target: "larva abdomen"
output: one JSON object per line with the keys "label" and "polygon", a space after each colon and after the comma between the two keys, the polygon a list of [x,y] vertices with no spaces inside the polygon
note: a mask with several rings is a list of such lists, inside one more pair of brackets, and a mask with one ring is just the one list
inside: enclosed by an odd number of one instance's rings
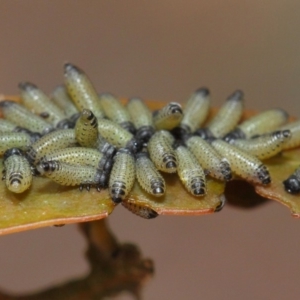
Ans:
{"label": "larva abdomen", "polygon": [[175,152],[173,149],[169,139],[164,135],[170,135],[171,138],[170,132],[164,131],[162,134],[159,130],[151,137],[148,143],[148,149],[150,157],[156,168],[161,171],[169,173],[175,173],[177,166],[177,160]]}
{"label": "larva abdomen", "polygon": [[210,176],[223,181],[228,181],[232,178],[232,174],[230,165],[227,160],[224,160],[220,154],[205,140],[198,136],[191,136],[186,142],[187,147],[193,154],[203,169],[207,171]]}
{"label": "larva abdomen", "polygon": [[233,129],[238,123],[242,115],[244,106],[243,92],[238,90],[232,94],[222,106],[217,113],[213,119],[207,124],[206,128],[198,129],[195,133],[205,139],[214,138],[221,138]]}
{"label": "larva abdomen", "polygon": [[203,124],[207,117],[209,112],[210,106],[210,91],[206,88],[200,88],[194,92],[187,102],[183,110],[183,117],[179,126],[184,129],[189,133],[193,132]]}
{"label": "larva abdomen", "polygon": [[131,98],[128,102],[126,107],[130,115],[132,121],[134,125],[137,130],[136,134],[136,138],[139,139],[143,140],[144,142],[148,142],[148,141],[155,131],[152,117],[152,113],[142,100],[138,98]]}
{"label": "larva abdomen", "polygon": [[56,126],[57,126],[60,121],[66,119],[66,115],[64,113],[56,104],[51,101],[49,97],[42,92],[37,86],[29,82],[23,82],[19,84],[19,88],[21,93],[22,103],[23,101],[24,106],[34,113],[42,117],[47,121]]}
{"label": "larva abdomen", "polygon": [[221,140],[214,140],[211,145],[224,157],[228,160],[234,173],[235,173],[239,176],[247,181],[251,182],[255,184],[261,184],[266,185],[271,182],[271,178],[269,172],[267,168],[260,160],[253,156]]}
{"label": "larva abdomen", "polygon": [[225,136],[225,141],[230,141],[231,139],[246,138],[250,138],[254,136],[260,135],[277,130],[279,126],[281,126],[287,122],[289,116],[287,112],[282,109],[272,109],[263,112],[252,117],[246,120],[242,123],[234,130]]}
{"label": "larva abdomen", "polygon": [[111,172],[109,182],[109,192],[112,199],[114,203],[120,203],[124,199],[125,199],[131,190],[133,186],[135,179],[135,163],[133,155],[128,149],[123,148],[118,151],[114,158],[114,163]]}
{"label": "larva abdomen", "polygon": [[75,131],[76,139],[79,144],[84,147],[88,147],[92,148],[96,146],[98,138],[98,123],[97,119],[91,110],[85,109],[80,113],[80,115],[76,122],[75,127]]}
{"label": "larva abdomen", "polygon": [[40,174],[45,176],[55,182],[61,185],[66,186],[92,185],[98,187],[100,179],[100,172],[96,168],[89,166],[78,166],[62,162],[56,161],[44,161],[37,164],[37,169]]}
{"label": "larva abdomen", "polygon": [[152,195],[157,197],[165,195],[164,194],[166,189],[165,184],[165,182],[163,178],[150,159],[147,153],[145,152],[141,152],[136,155],[136,175],[138,182],[143,189],[148,193]]}
{"label": "larva abdomen", "polygon": [[145,205],[138,204],[131,201],[124,200],[121,202],[124,207],[136,215],[146,219],[152,219],[157,217],[158,215],[158,213],[149,207]]}
{"label": "larva abdomen", "polygon": [[130,117],[129,113],[126,108],[122,105],[118,99],[111,94],[107,93],[105,93],[100,95],[100,102],[105,114],[109,119],[118,124],[123,128],[127,130],[133,134],[135,133],[135,129]]}
{"label": "larva abdomen", "polygon": [[231,144],[240,149],[252,155],[253,155],[259,159],[267,159],[274,156],[282,151],[285,145],[291,137],[291,133],[288,129],[283,131],[278,131],[268,134],[263,135],[255,138],[249,139],[239,139],[233,140]]}
{"label": "larva abdomen", "polygon": [[37,132],[41,134],[46,134],[53,130],[53,128],[50,124],[21,105],[12,101],[8,100],[0,101],[0,106],[2,110],[4,116],[7,120],[12,122],[19,126],[27,129],[33,132]]}
{"label": "larva abdomen", "polygon": [[21,132],[10,132],[2,133],[1,131],[0,136],[0,155],[3,155],[5,151],[11,148],[18,148],[22,150],[26,150],[31,143],[32,139],[31,138],[28,134]]}
{"label": "larva abdomen", "polygon": [[27,155],[31,163],[35,164],[44,156],[56,150],[65,148],[76,145],[75,129],[66,129],[64,130],[57,130],[46,135],[42,137],[30,146],[27,152]]}
{"label": "larva abdomen", "polygon": [[27,190],[31,186],[32,180],[32,175],[31,168],[29,163],[22,153],[20,149],[16,148],[11,148],[4,153],[3,163],[4,167],[4,176],[6,187],[11,191],[15,193],[21,193]]}
{"label": "larva abdomen", "polygon": [[100,103],[99,98],[95,89],[91,82],[85,73],[79,68],[74,65],[68,63],[64,65],[65,85],[68,91],[68,92],[76,106],[79,111],[81,111],[84,109],[90,109],[94,113],[97,118],[104,118],[104,113]]}
{"label": "larva abdomen", "polygon": [[185,187],[192,195],[197,196],[204,196],[206,193],[206,181],[204,172],[197,160],[194,156],[185,146],[180,146],[175,149],[178,163],[177,170],[179,177],[181,181]]}

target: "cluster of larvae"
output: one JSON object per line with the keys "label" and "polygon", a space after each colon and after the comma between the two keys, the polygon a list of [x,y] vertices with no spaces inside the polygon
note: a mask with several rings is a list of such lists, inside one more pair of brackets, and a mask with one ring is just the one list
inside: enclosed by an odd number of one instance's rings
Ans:
{"label": "cluster of larvae", "polygon": [[[208,88],[201,88],[195,91],[184,105],[183,110],[180,104],[173,102],[152,113],[141,99],[132,97],[124,107],[112,94],[107,93],[98,95],[87,75],[79,68],[67,62],[64,67],[65,83],[55,89],[49,98],[35,84],[24,82],[19,84],[22,105],[6,99],[0,105],[4,118],[0,120],[0,153],[3,157],[3,178],[8,189],[16,193],[21,193],[30,188],[33,176],[44,176],[61,185],[70,186],[79,186],[80,189],[94,187],[98,189],[108,188],[113,203],[121,203],[135,213],[146,218],[154,218],[157,214],[151,209],[124,201],[130,192],[136,179],[141,187],[149,194],[158,197],[164,196],[167,189],[164,179],[160,172],[177,173],[184,187],[191,195],[202,198],[207,192],[206,177],[209,176],[222,181],[229,181],[235,175],[251,183],[267,185],[271,182],[269,171],[262,161],[271,157],[286,149],[300,146],[300,121],[287,124],[288,115],[283,109],[270,109],[239,124],[243,112],[244,102],[243,92],[237,90],[229,97],[209,123],[205,123],[210,110],[210,94]],[[300,191],[300,169],[283,182],[287,192],[295,193]]]}

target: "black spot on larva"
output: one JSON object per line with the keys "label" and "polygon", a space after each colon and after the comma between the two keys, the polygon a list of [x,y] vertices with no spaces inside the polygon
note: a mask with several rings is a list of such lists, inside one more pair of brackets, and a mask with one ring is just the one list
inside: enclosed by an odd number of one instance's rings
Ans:
{"label": "black spot on larva", "polygon": [[284,187],[287,192],[293,194],[298,194],[300,191],[300,182],[296,176],[295,175],[291,175],[289,178],[284,181],[283,182]]}

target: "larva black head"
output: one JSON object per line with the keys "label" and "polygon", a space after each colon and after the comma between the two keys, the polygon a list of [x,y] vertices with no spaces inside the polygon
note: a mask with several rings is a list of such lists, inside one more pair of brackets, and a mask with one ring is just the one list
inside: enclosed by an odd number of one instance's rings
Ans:
{"label": "larva black head", "polygon": [[4,101],[0,101],[0,107],[4,108],[9,107],[15,104],[15,102],[10,100],[2,100]]}
{"label": "larva black head", "polygon": [[81,69],[74,65],[70,63],[65,63],[64,66],[64,70],[65,74],[75,73],[79,74],[77,73],[81,74],[79,73],[83,74],[84,73]]}
{"label": "larva black head", "polygon": [[143,151],[141,151],[135,154],[136,159],[143,157],[145,157],[149,158],[149,154],[146,149],[145,152],[143,148]]}
{"label": "larva black head", "polygon": [[235,140],[238,139],[245,139],[246,137],[242,130],[239,128],[237,128],[227,134],[223,139],[225,141],[229,143],[231,143]]}
{"label": "larva black head", "polygon": [[237,90],[227,98],[227,101],[242,101],[244,97],[244,93],[241,90]]}
{"label": "larva black head", "polygon": [[300,182],[298,178],[294,175],[291,175],[289,178],[284,181],[283,182],[284,187],[287,192],[293,194],[298,194],[300,191]]}
{"label": "larva black head", "polygon": [[71,120],[67,119],[65,119],[61,120],[58,124],[57,122],[56,128],[59,129],[70,129],[74,128],[75,124]]}
{"label": "larva black head", "polygon": [[229,162],[225,160],[222,160],[221,162],[220,169],[225,181],[230,181],[232,178],[232,172]]}
{"label": "larva black head", "polygon": [[205,97],[209,96],[210,92],[208,88],[204,87],[200,87],[202,88],[198,88],[195,92],[195,94],[202,95],[200,96]]}
{"label": "larva black head", "polygon": [[72,128],[74,128],[76,123],[76,122],[80,116],[80,115],[79,111],[78,113],[76,113],[70,117],[70,121],[74,124]]}
{"label": "larva black head", "polygon": [[40,133],[36,132],[30,132],[29,135],[30,135],[30,139],[31,143],[33,143],[37,141],[37,140],[41,138],[42,135]]}
{"label": "larva black head", "polygon": [[189,135],[191,132],[190,128],[188,128],[190,127],[184,124],[181,124],[183,125],[179,125],[181,126],[179,127],[174,128],[171,132],[174,137],[179,140],[180,138],[180,140],[184,140],[185,138],[185,136]]}
{"label": "larva black head", "polygon": [[119,124],[120,126],[134,135],[136,132],[136,130],[132,122],[128,121],[124,122],[123,122]]}
{"label": "larva black head", "polygon": [[286,139],[290,137],[291,137],[291,131],[289,130],[284,130],[282,131],[276,131],[272,133],[272,136],[279,139],[286,138]]}
{"label": "larva black head", "polygon": [[170,105],[170,112],[173,114],[179,113],[182,114],[183,112],[180,104],[173,102],[172,102],[168,105]]}
{"label": "larva black head", "polygon": [[198,136],[205,140],[211,140],[215,139],[215,138],[211,132],[208,128],[201,128],[197,129],[194,133],[194,135]]}
{"label": "larva black head", "polygon": [[27,92],[36,90],[39,88],[36,85],[30,82],[22,82],[18,84],[19,89],[25,91],[29,91]]}
{"label": "larva black head", "polygon": [[17,155],[21,156],[23,155],[22,151],[18,148],[13,148],[6,150],[4,153],[3,157],[3,161],[4,161],[9,157],[13,155]]}
{"label": "larva black head", "polygon": [[141,140],[143,143],[148,142],[152,135],[154,134],[155,130],[152,126],[141,126],[137,131],[135,137],[137,140]]}
{"label": "larva black head", "polygon": [[204,181],[205,180],[194,180],[194,181],[191,186],[193,194],[197,196],[205,195],[206,193],[206,185]]}
{"label": "larva black head", "polygon": [[103,145],[102,145],[101,149],[97,149],[107,158],[113,158],[116,152],[116,147],[115,147],[107,142]]}
{"label": "larva black head", "polygon": [[126,148],[129,149],[132,153],[136,153],[142,149],[143,145],[143,141],[141,140],[135,139],[137,138],[133,138],[127,143]]}
{"label": "larva black head", "polygon": [[56,161],[41,161],[36,167],[37,171],[41,174],[42,174],[55,171],[59,166],[59,163]]}
{"label": "larva black head", "polygon": [[157,196],[163,195],[165,192],[164,186],[164,182],[161,180],[157,180],[159,181],[155,181],[151,183],[151,189],[154,195]]}

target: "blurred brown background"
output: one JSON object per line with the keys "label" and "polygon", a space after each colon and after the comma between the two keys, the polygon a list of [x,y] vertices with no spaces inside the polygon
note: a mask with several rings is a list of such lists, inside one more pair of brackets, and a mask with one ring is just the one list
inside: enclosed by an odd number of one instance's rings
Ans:
{"label": "blurred brown background", "polygon": [[[69,61],[82,67],[93,80],[99,92],[109,91],[122,96],[139,96],[151,99],[163,99],[167,101],[183,101],[197,88],[204,85],[210,87],[215,105],[220,105],[235,88],[244,89],[247,108],[263,109],[280,106],[299,117],[300,79],[300,2],[295,0],[251,1],[194,1],[175,0],[129,1],[39,1],[35,0],[19,1],[0,0],[0,93],[17,94],[17,83],[24,80],[33,81],[48,93],[62,81],[62,64]],[[299,296],[300,263],[299,258],[300,244],[298,239],[300,220],[291,219],[289,209],[270,201],[256,209],[244,210],[227,205],[221,213],[200,217],[169,217],[163,216],[151,221],[140,219],[119,207],[109,218],[110,224],[119,240],[137,242],[145,255],[154,259],[156,267],[156,277],[144,287],[144,299],[290,299]],[[0,237],[0,287],[15,294],[39,289],[83,274],[88,270],[82,254],[85,248],[83,239],[74,225],[61,228],[49,228]]]}

